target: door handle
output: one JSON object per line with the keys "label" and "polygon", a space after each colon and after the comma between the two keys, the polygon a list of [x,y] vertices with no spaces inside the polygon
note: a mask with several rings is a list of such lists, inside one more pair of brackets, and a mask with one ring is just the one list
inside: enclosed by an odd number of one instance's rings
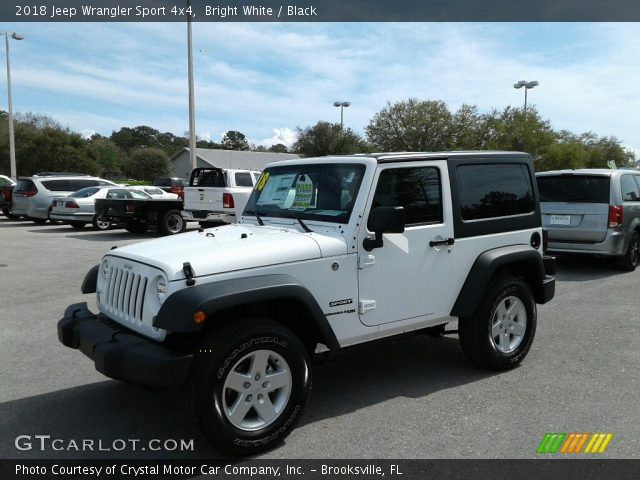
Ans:
{"label": "door handle", "polygon": [[431,241],[429,242],[429,246],[431,247],[446,246],[444,245],[450,246],[454,244],[456,239],[452,238],[448,238],[443,240]]}

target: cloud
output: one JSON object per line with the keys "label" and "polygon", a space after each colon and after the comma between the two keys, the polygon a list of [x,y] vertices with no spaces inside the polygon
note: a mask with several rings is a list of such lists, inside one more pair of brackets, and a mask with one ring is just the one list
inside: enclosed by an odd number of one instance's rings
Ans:
{"label": "cloud", "polygon": [[[529,102],[557,128],[579,133],[590,130],[600,135],[615,135],[626,145],[640,145],[640,131],[633,120],[640,109],[640,99],[634,91],[640,57],[640,24],[363,23],[342,24],[216,23],[194,23],[194,63],[197,131],[210,132],[237,130],[262,144],[293,143],[295,127],[305,128],[321,120],[339,122],[339,110],[332,106],[337,99],[353,103],[344,113],[345,125],[362,134],[370,119],[388,103],[411,98],[444,100],[454,110],[463,103],[476,104],[481,112],[523,104],[523,92],[511,86],[520,79],[538,80],[541,86],[529,91]],[[186,45],[186,33],[183,24],[168,29],[165,24],[136,23],[64,24],[20,24],[26,39],[11,50],[15,110],[51,114],[77,131],[89,129],[107,135],[123,126],[147,125],[181,135],[188,129]]]}
{"label": "cloud", "polygon": [[86,139],[90,139],[92,136],[96,134],[95,130],[89,129],[84,129],[79,132],[82,138],[86,140]]}
{"label": "cloud", "polygon": [[272,137],[262,140],[259,144],[267,147],[278,144],[283,144],[288,147],[292,146],[295,142],[297,140],[297,136],[295,132],[285,126],[284,128],[274,128],[272,131],[273,134]]}

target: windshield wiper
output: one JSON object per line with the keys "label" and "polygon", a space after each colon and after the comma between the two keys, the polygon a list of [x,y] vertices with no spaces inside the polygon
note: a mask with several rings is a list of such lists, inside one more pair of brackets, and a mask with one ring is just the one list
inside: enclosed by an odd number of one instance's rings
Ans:
{"label": "windshield wiper", "polygon": [[250,214],[254,214],[260,226],[264,226],[264,223],[260,216],[258,212],[256,211],[247,210],[246,213]]}
{"label": "windshield wiper", "polygon": [[305,224],[303,220],[296,215],[291,213],[289,214],[283,213],[281,212],[278,216],[282,218],[288,218],[295,219],[300,225],[306,233],[313,233],[313,231]]}

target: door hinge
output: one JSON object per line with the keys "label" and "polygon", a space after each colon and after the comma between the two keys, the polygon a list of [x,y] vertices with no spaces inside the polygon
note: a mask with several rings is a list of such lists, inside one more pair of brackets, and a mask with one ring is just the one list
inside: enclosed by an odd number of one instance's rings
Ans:
{"label": "door hinge", "polygon": [[359,314],[364,314],[375,309],[376,307],[376,301],[374,300],[360,300],[359,303]]}
{"label": "door hinge", "polygon": [[375,255],[369,254],[364,254],[359,256],[358,261],[358,267],[359,269],[363,269],[367,267],[375,265]]}

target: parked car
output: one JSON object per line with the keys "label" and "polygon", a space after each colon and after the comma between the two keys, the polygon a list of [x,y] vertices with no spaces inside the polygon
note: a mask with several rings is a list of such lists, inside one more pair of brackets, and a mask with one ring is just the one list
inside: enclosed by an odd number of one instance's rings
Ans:
{"label": "parked car", "polygon": [[126,230],[132,233],[143,233],[150,229],[155,229],[164,235],[171,235],[184,232],[186,228],[186,224],[181,215],[183,201],[179,199],[155,199],[140,190],[131,189],[130,191],[145,195],[146,198],[128,198],[124,197],[97,199],[95,208],[98,215],[111,222],[124,224]]}
{"label": "parked car", "polygon": [[640,172],[632,170],[579,169],[542,172],[537,174],[537,181],[540,195],[543,227],[548,231],[548,251],[555,253],[576,253],[616,257],[619,268],[630,271],[635,269],[640,259]]}
{"label": "parked car", "polygon": [[[190,413],[205,438],[222,451],[235,455],[254,455],[280,444],[301,418],[313,381],[312,359],[350,346],[410,333],[445,332],[444,325],[457,321],[461,349],[475,365],[494,370],[512,369],[522,362],[533,344],[538,316],[536,304],[548,303],[555,294],[554,257],[544,257],[539,204],[531,158],[523,152],[469,152],[407,153],[296,159],[269,164],[256,186],[238,223],[119,247],[109,252],[86,275],[81,292],[92,294],[100,314],[91,313],[86,302],[70,305],[58,325],[58,340],[69,348],[78,349],[106,376],[155,388],[185,387],[189,396]],[[453,351],[440,349],[449,358]],[[96,411],[108,406],[95,404]]]}
{"label": "parked car", "polygon": [[63,198],[83,188],[97,186],[117,186],[113,182],[103,179],[86,175],[70,174],[61,174],[46,172],[44,174],[40,174],[19,180],[13,192],[12,214],[16,215],[25,216],[39,224],[44,224],[49,218],[51,212],[53,199]]}
{"label": "parked car", "polygon": [[187,179],[175,177],[159,177],[154,180],[154,186],[158,187],[167,192],[176,194],[180,199],[184,199],[184,195],[183,191],[184,187],[188,182]]}
{"label": "parked car", "polygon": [[158,187],[152,186],[144,186],[131,186],[131,188],[134,188],[144,192],[149,195],[153,198],[174,200],[180,198],[177,193],[171,193],[162,189]]}
{"label": "parked car", "polygon": [[12,192],[16,184],[11,178],[0,174],[0,209],[2,212],[2,214],[9,218],[17,218],[17,216],[12,214]]}
{"label": "parked car", "polygon": [[136,188],[127,188],[107,186],[93,186],[84,188],[73,193],[66,197],[53,200],[52,205],[52,210],[50,216],[51,220],[56,220],[69,223],[73,227],[79,229],[84,227],[87,223],[91,223],[94,229],[99,230],[108,230],[113,224],[110,220],[101,215],[96,215],[95,204],[96,199],[116,199],[120,198],[137,199],[150,199],[151,197],[142,191]]}
{"label": "parked car", "polygon": [[260,171],[225,169],[214,167],[193,169],[188,186],[184,190],[184,208],[182,214],[184,219],[190,221],[199,221],[202,226],[208,226],[212,224],[227,223],[235,223],[239,218],[260,175]]}

